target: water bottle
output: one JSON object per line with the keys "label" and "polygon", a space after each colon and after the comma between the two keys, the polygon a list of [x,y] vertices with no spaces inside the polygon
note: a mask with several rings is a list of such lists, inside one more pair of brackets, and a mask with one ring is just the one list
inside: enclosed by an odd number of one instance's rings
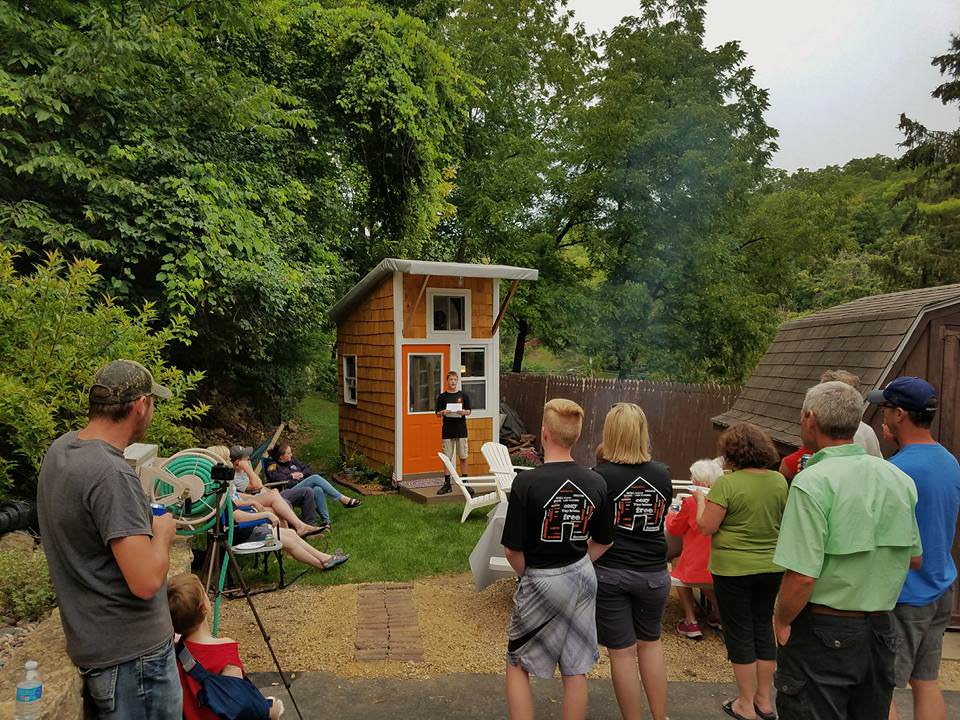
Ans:
{"label": "water bottle", "polygon": [[25,663],[25,678],[17,683],[15,700],[15,720],[40,720],[42,713],[42,705],[43,685],[36,661],[30,660]]}

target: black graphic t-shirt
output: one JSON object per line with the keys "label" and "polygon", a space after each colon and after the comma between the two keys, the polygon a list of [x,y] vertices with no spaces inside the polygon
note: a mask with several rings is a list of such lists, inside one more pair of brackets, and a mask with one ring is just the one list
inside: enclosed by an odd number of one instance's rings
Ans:
{"label": "black graphic t-shirt", "polygon": [[651,461],[635,465],[630,465],[604,462],[593,469],[605,479],[608,497],[612,509],[614,529],[614,545],[598,559],[597,564],[602,566],[629,568],[649,572],[666,569],[666,541],[664,533],[664,522],[672,496],[672,482],[668,467],[661,463]]}
{"label": "black graphic t-shirt", "polygon": [[[442,439],[468,437],[466,417],[457,415],[451,415],[442,417]],[[437,399],[435,413],[446,409],[448,403],[460,403],[464,410],[471,410],[469,397],[463,391],[451,392],[442,392]]]}
{"label": "black graphic t-shirt", "polygon": [[553,568],[566,566],[581,559],[587,551],[587,538],[592,537],[597,543],[608,544],[613,541],[612,515],[603,477],[572,462],[546,463],[532,470],[522,472],[513,480],[501,543],[508,548],[525,553],[526,566],[534,568]]}

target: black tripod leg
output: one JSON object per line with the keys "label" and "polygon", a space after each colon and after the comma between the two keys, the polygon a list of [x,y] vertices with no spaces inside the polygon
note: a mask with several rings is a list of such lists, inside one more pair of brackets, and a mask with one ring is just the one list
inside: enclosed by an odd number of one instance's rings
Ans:
{"label": "black tripod leg", "polygon": [[290,681],[282,669],[279,660],[272,647],[270,637],[257,612],[244,579],[241,572],[232,548],[224,543],[224,546],[230,566],[236,574],[242,592],[245,597],[263,638],[298,717],[303,720],[303,717],[292,692]]}

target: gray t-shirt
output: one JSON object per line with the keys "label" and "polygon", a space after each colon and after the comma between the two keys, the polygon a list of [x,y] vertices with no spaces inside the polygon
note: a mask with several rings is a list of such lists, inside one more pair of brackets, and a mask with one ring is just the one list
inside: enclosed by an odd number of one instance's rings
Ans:
{"label": "gray t-shirt", "polygon": [[69,656],[79,668],[109,667],[138,657],[172,638],[173,630],[168,608],[165,582],[151,600],[141,600],[130,591],[108,543],[113,539],[138,535],[152,536],[152,515],[148,500],[135,473],[124,460],[120,450],[101,440],[80,440],[75,432],[68,432],[54,441],[43,460],[39,475],[37,503],[42,540],[59,603]]}

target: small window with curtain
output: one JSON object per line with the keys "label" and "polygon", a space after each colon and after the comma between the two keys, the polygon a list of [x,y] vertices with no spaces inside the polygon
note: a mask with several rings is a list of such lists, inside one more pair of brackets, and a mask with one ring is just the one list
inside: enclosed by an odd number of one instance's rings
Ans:
{"label": "small window with curtain", "polygon": [[460,352],[461,370],[461,389],[470,399],[472,411],[486,411],[487,368],[486,355],[486,349],[482,347],[463,347]]}
{"label": "small window with curtain", "polygon": [[343,355],[343,397],[345,403],[357,405],[357,357],[354,355]]}

